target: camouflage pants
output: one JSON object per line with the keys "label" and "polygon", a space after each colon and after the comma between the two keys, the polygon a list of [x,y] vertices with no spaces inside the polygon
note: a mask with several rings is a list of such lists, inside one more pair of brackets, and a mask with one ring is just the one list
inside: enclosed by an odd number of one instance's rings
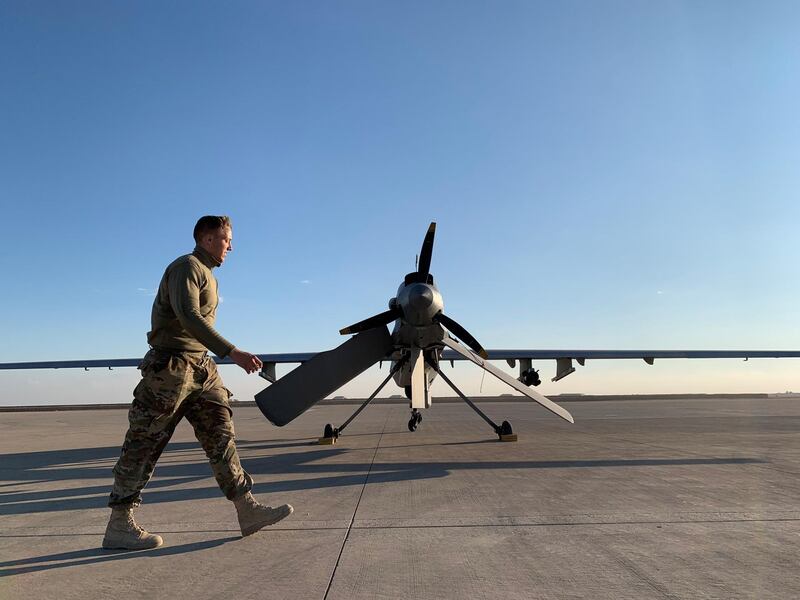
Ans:
{"label": "camouflage pants", "polygon": [[215,363],[203,352],[168,353],[154,348],[145,355],[140,367],[142,378],[134,391],[134,399],[128,414],[129,426],[119,460],[113,470],[115,478],[108,506],[138,506],[141,501],[141,491],[151,478],[157,461],[181,419],[186,416],[210,462],[213,473],[222,491],[228,499],[234,499],[248,492],[252,486],[252,480],[241,466],[236,448],[231,409],[228,403],[230,393],[223,385]]}

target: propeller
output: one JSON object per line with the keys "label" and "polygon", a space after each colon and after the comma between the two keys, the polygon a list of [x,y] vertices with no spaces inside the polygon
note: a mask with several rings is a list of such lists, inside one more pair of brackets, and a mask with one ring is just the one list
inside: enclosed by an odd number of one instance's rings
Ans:
{"label": "propeller", "polygon": [[352,337],[335,349],[319,353],[282,377],[255,396],[256,404],[271,423],[282,427],[376,363],[387,358],[392,352],[393,344],[391,335],[386,327],[376,327]]}
{"label": "propeller", "polygon": [[477,365],[529,398],[535,401],[552,412],[570,423],[575,423],[572,415],[565,409],[537,391],[531,389],[512,377],[507,373],[496,367],[489,362],[473,355],[459,343],[456,341],[445,337],[443,342],[446,346],[460,354],[465,358]]}
{"label": "propeller", "polygon": [[370,329],[391,323],[402,316],[402,312],[398,307],[394,306],[389,310],[373,316],[340,330],[340,334],[344,335],[358,333]]}
{"label": "propeller", "polygon": [[430,268],[436,227],[436,222],[431,222],[424,238],[417,265],[417,270],[407,275],[397,298],[391,300],[389,310],[356,323],[340,330],[341,335],[360,333],[378,327],[384,326],[400,318],[407,320],[411,325],[420,326],[430,325],[432,321],[441,325],[459,339],[483,359],[488,359],[488,354],[479,342],[461,325],[441,312],[441,297],[433,284]]}
{"label": "propeller", "polygon": [[454,320],[442,313],[438,313],[433,319],[437,321],[464,343],[477,354],[484,359],[488,359],[488,354],[478,341],[462,326]]}
{"label": "propeller", "polygon": [[[417,271],[411,273],[406,276],[405,284],[409,285],[415,282],[433,283],[429,273],[433,249],[436,226],[436,222],[431,222],[424,238],[417,264]],[[357,333],[388,324],[403,316],[403,310],[396,304],[392,303],[389,310],[358,322],[340,330],[340,334],[345,335]]]}
{"label": "propeller", "polygon": [[424,238],[418,263],[417,271],[422,277],[423,281],[429,273],[432,255],[435,233],[436,227],[436,223],[432,221]]}

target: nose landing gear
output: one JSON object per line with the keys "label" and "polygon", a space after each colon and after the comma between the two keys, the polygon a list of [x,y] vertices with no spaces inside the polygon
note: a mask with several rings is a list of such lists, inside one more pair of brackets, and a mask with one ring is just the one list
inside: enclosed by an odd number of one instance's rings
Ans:
{"label": "nose landing gear", "polygon": [[411,418],[408,423],[408,427],[409,431],[414,432],[419,424],[423,421],[422,416],[420,412],[416,409],[412,409]]}

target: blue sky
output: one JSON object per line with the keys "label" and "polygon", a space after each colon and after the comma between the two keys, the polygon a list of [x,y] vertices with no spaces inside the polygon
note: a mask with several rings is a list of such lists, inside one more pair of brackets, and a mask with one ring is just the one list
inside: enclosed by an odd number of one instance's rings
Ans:
{"label": "blue sky", "polygon": [[[800,327],[797,236],[800,181],[800,37],[795,34],[800,8],[796,2],[232,2],[25,2],[0,4],[0,202],[6,222],[0,264],[8,282],[0,304],[3,331],[0,361],[124,357],[144,354],[152,293],[168,261],[192,249],[191,228],[201,214],[230,214],[234,223],[234,253],[217,273],[223,298],[217,326],[233,343],[253,352],[325,350],[341,343],[338,328],[381,311],[414,260],[429,221],[439,223],[432,267],[449,313],[489,348],[799,349]],[[798,391],[798,360],[595,363],[559,382],[540,387],[546,393]],[[5,373],[1,403],[128,401],[136,371]],[[458,366],[453,376],[472,394],[507,391],[466,366]],[[228,368],[222,373],[238,397],[248,400],[261,384]],[[373,370],[341,393],[366,394],[380,375]],[[549,379],[555,366],[544,362],[541,371]]]}

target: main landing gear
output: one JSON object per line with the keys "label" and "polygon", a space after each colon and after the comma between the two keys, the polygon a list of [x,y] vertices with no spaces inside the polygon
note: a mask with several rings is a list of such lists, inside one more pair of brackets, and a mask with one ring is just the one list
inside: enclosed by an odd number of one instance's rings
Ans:
{"label": "main landing gear", "polygon": [[486,415],[467,397],[450,380],[439,368],[437,364],[430,361],[427,363],[441,376],[443,381],[449,385],[469,407],[473,409],[479,416],[491,426],[501,442],[517,442],[517,435],[513,433],[511,425],[508,421],[503,421],[501,425],[497,425]]}
{"label": "main landing gear", "polygon": [[321,445],[331,445],[335,444],[339,434],[339,429],[334,427],[330,424],[326,424],[324,428],[323,437],[319,438],[318,443]]}
{"label": "main landing gear", "polygon": [[370,396],[340,427],[336,428],[330,424],[326,424],[323,432],[323,436],[317,440],[320,445],[332,445],[336,443],[340,434],[372,401],[394,375],[404,364],[406,360],[399,360],[393,367],[386,378]]}
{"label": "main landing gear", "polygon": [[500,441],[510,442],[511,441],[517,441],[517,435],[513,433],[512,427],[508,421],[504,421],[499,427],[495,426],[495,432],[498,434]]}

